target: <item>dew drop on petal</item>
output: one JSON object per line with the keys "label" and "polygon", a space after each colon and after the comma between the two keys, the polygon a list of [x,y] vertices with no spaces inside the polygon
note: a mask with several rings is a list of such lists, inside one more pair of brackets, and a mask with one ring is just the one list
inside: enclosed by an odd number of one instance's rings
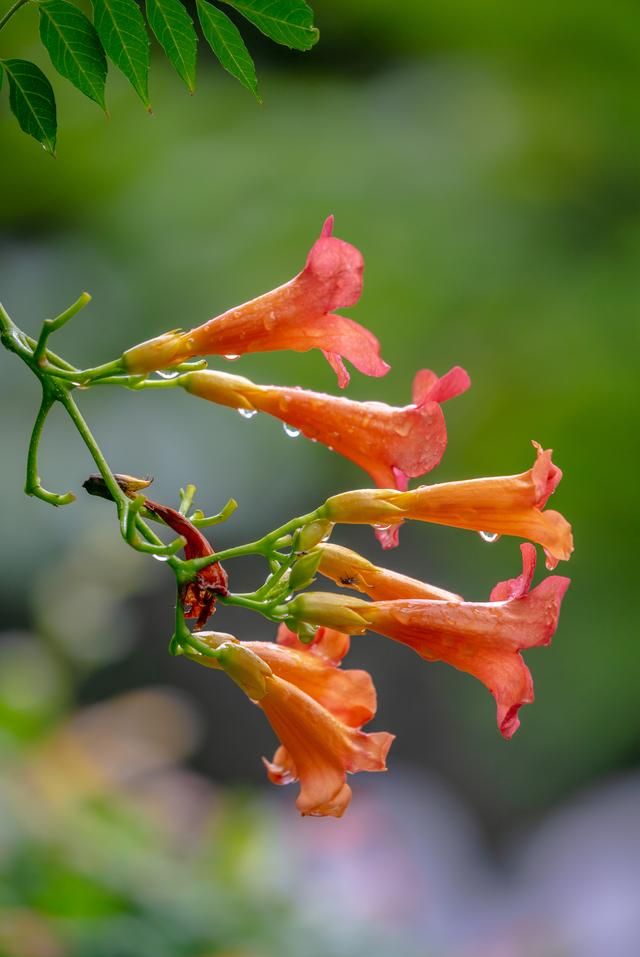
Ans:
{"label": "dew drop on petal", "polygon": [[300,434],[301,430],[294,427],[286,423],[283,423],[283,428],[286,435],[292,438],[297,438]]}
{"label": "dew drop on petal", "polygon": [[229,354],[228,355],[224,355],[224,358],[229,361],[235,361],[239,359],[241,355]]}
{"label": "dew drop on petal", "polygon": [[391,525],[389,524],[375,524],[374,527],[377,531],[384,532],[388,531],[391,527]]}
{"label": "dew drop on petal", "polygon": [[495,543],[501,537],[499,533],[495,533],[483,531],[480,531],[479,534],[482,540],[488,543]]}
{"label": "dew drop on petal", "polygon": [[246,419],[250,419],[254,417],[258,414],[258,410],[241,408],[237,410],[241,416]]}
{"label": "dew drop on petal", "polygon": [[170,371],[158,370],[157,374],[162,378],[168,380],[173,379],[179,376],[179,372],[175,371]]}

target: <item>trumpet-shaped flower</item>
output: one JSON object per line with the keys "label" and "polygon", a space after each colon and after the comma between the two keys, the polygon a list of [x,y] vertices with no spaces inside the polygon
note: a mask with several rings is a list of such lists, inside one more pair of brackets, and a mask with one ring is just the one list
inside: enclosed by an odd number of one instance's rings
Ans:
{"label": "trumpet-shaped flower", "polygon": [[559,512],[544,508],[562,477],[562,471],[552,463],[551,450],[544,450],[535,441],[536,460],[532,468],[521,474],[421,486],[407,492],[364,490],[344,493],[330,498],[325,505],[324,515],[329,521],[351,523],[385,523],[386,547],[396,545],[398,524],[405,518],[413,519],[500,535],[512,535],[526,538],[543,546],[548,569],[553,569],[560,560],[568,560],[573,550],[572,527]]}
{"label": "trumpet-shaped flower", "polygon": [[318,571],[341,586],[353,588],[367,595],[377,601],[410,598],[451,601],[462,601],[461,597],[453,593],[402,574],[375,565],[359,554],[341,546],[330,543],[324,543],[316,546],[321,555]]}
{"label": "trumpet-shaped flower", "polygon": [[429,370],[422,370],[415,376],[412,405],[393,407],[380,402],[362,402],[296,388],[258,385],[245,378],[209,370],[193,372],[181,377],[180,383],[191,393],[214,402],[240,409],[265,412],[300,430],[306,437],[321,442],[362,467],[378,486],[406,490],[409,478],[423,475],[438,464],[446,448],[447,436],[445,421],[440,403],[465,391],[470,383],[465,371],[456,366],[441,378]]}
{"label": "trumpet-shaped flower", "polygon": [[332,236],[333,218],[329,216],[308,255],[304,269],[288,283],[228,311],[189,331],[173,331],[138,345],[124,353],[123,362],[128,372],[136,374],[170,367],[198,355],[238,356],[247,353],[287,349],[302,352],[316,348],[321,349],[337,375],[341,387],[345,387],[350,378],[342,359],[347,359],[362,373],[373,376],[383,376],[390,367],[380,358],[378,341],[373,334],[348,318],[335,314],[333,310],[351,306],[357,302],[361,293],[364,262],[361,253],[352,245]]}
{"label": "trumpet-shaped flower", "polygon": [[197,655],[197,661],[207,666],[225,670],[263,710],[281,742],[271,762],[264,759],[269,779],[275,784],[285,784],[300,780],[301,789],[296,804],[303,815],[342,816],[350,801],[352,791],[346,782],[346,773],[385,770],[385,758],[394,736],[385,732],[365,733],[359,729],[375,715],[376,703],[375,689],[368,674],[362,671],[343,671],[338,667],[349,646],[349,636],[321,628],[312,644],[304,645],[283,624],[278,631],[278,642],[239,642],[230,636],[201,633],[197,636],[218,651],[216,659]]}
{"label": "trumpet-shaped flower", "polygon": [[[510,738],[519,726],[518,710],[524,704],[533,701],[533,685],[530,673],[520,654],[521,650],[548,644],[556,629],[562,600],[570,579],[558,576],[550,576],[529,592],[535,565],[535,547],[527,543],[521,546],[524,572],[516,578],[496,585],[488,603],[410,599],[370,602],[343,598],[343,627],[353,633],[361,633],[367,628],[407,645],[428,661],[443,661],[474,676],[484,683],[496,700],[498,726],[504,738]],[[317,624],[337,621],[340,596],[318,593],[300,594],[289,606],[291,617]],[[347,624],[347,615],[355,616],[352,627]]]}

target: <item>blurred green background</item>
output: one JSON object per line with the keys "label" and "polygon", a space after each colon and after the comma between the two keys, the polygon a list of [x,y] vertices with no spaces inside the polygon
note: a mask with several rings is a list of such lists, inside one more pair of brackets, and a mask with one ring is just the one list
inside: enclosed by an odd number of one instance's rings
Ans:
{"label": "blurred green background", "polygon": [[[3,95],[0,117],[2,172],[0,292],[10,315],[31,332],[88,288],[95,301],[59,338],[55,347],[82,366],[108,360],[134,342],[172,327],[192,325],[290,278],[300,268],[326,214],[335,213],[336,233],[364,251],[365,295],[348,314],[374,331],[393,370],[381,381],[354,375],[348,395],[406,404],[415,370],[464,365],[473,389],[445,407],[450,445],[434,481],[522,471],[532,463],[531,438],[552,449],[565,477],[552,503],[573,521],[577,553],[559,572],[573,577],[553,646],[528,655],[538,696],[512,743],[499,739],[492,701],[478,683],[372,636],[355,641],[351,661],[372,671],[381,697],[376,727],[397,732],[387,780],[355,781],[351,822],[294,821],[293,790],[268,794],[258,757],[274,745],[263,717],[217,676],[165,655],[172,622],[171,576],[120,545],[106,503],[87,499],[59,512],[21,494],[28,436],[38,401],[35,383],[10,355],[0,357],[2,515],[0,712],[6,834],[0,826],[0,954],[41,955],[374,954],[395,946],[411,954],[599,955],[597,935],[531,935],[519,903],[485,902],[487,873],[500,882],[523,838],[605,779],[632,780],[640,755],[640,667],[632,574],[637,542],[637,399],[640,230],[640,35],[636,5],[566,4],[386,3],[327,0],[315,4],[321,44],[305,56],[276,50],[242,28],[258,62],[264,104],[259,106],[212,62],[201,63],[198,93],[190,99],[158,55],[151,71],[154,116],[147,116],[115,68],[109,73],[110,120],[61,79],[54,80],[61,127],[56,161],[19,131]],[[155,498],[175,502],[179,486],[194,481],[202,508],[214,512],[232,495],[241,508],[213,537],[217,548],[247,540],[342,489],[369,484],[362,472],[318,445],[285,437],[280,424],[260,415],[250,422],[181,394],[108,394],[95,389],[81,403],[115,470],[155,476]],[[341,531],[337,541],[355,545],[373,559],[480,600],[519,568],[518,542],[484,543],[475,533],[407,525],[398,551],[381,556],[369,530]],[[484,878],[462,862],[472,920],[464,925],[440,901],[418,919],[401,893],[390,910],[361,907],[361,898],[387,900],[388,858],[373,852],[392,807],[407,818],[382,845],[411,859],[397,865],[399,885],[437,885],[453,849],[417,851],[443,816],[458,840],[468,826],[480,848]],[[335,378],[318,353],[249,356],[228,369],[260,380],[336,391]],[[77,489],[92,467],[68,423],[54,414],[41,449],[41,470],[47,488]],[[36,41],[36,12],[26,8],[2,35],[1,55],[26,56],[48,67]],[[126,758],[109,756],[118,735],[106,732],[131,707],[141,708],[139,739]],[[247,638],[270,637],[269,625],[223,608],[214,625]],[[88,748],[104,775],[64,756],[88,721]],[[344,913],[333,924],[322,911],[318,886],[340,887]],[[249,563],[234,569],[234,591],[251,586],[258,570]],[[468,822],[462,826],[431,806],[436,792]],[[526,924],[522,937],[490,936],[513,928],[514,914]],[[145,771],[144,800],[128,781]],[[640,890],[640,868],[635,866],[624,887]],[[157,760],[141,771],[137,759],[151,749]],[[340,846],[340,883],[329,879]],[[605,833],[617,815],[602,813]]]}

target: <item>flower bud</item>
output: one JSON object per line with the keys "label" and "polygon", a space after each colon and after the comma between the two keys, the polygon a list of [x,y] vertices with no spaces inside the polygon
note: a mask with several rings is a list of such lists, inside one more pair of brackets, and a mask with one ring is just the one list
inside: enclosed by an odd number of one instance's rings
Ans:
{"label": "flower bud", "polygon": [[191,357],[192,353],[189,348],[185,333],[179,330],[173,330],[152,339],[136,345],[123,353],[122,360],[125,370],[130,374],[142,374],[169,367]]}
{"label": "flower bud", "polygon": [[[130,475],[115,473],[114,477],[118,485],[126,495],[132,498],[140,491],[150,486],[153,480],[151,477],[139,478]],[[91,495],[102,497],[112,501],[112,496],[104,480],[100,474],[92,473],[83,484],[83,488]]]}
{"label": "flower bud", "polygon": [[314,580],[315,576],[321,557],[321,553],[317,552],[311,552],[301,557],[293,566],[290,573],[288,583],[291,591],[299,591],[309,586]]}
{"label": "flower bud", "polygon": [[356,598],[336,594],[316,592],[312,592],[299,595],[287,605],[288,619],[305,622],[309,624],[326,626],[343,632],[347,634],[360,634],[367,630],[368,624],[367,619],[363,615],[369,608],[369,603]]}
{"label": "flower bud", "polygon": [[306,645],[311,644],[314,640],[318,631],[318,627],[309,624],[305,622],[294,622],[294,629],[300,641],[301,642]]}
{"label": "flower bud", "polygon": [[254,386],[251,381],[243,377],[213,370],[203,370],[185,374],[180,381],[180,385],[192,394],[204,399],[233,408],[257,411],[251,401],[250,394]]}
{"label": "flower bud", "polygon": [[298,551],[305,552],[313,548],[318,544],[328,539],[334,527],[333,523],[324,519],[319,519],[303,527],[298,533],[296,541],[296,547]]}
{"label": "flower bud", "polygon": [[319,511],[322,516],[334,522],[360,524],[388,524],[402,520],[403,510],[394,503],[402,493],[389,489],[363,489],[343,493],[330,497]]}
{"label": "flower bud", "polygon": [[272,676],[271,668],[256,654],[236,640],[220,644],[217,650],[217,659],[222,668],[242,689],[252,700],[259,701],[267,693],[265,679]]}

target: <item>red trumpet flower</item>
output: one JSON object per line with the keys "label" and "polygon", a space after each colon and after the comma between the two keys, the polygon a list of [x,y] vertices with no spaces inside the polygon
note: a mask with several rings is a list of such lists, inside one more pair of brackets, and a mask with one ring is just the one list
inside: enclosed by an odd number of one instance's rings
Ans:
{"label": "red trumpet flower", "polygon": [[415,377],[413,387],[413,403],[403,407],[393,407],[380,402],[362,402],[296,388],[258,385],[245,378],[210,370],[193,372],[181,377],[180,384],[191,393],[214,402],[240,409],[266,412],[299,430],[308,438],[321,442],[362,467],[379,487],[406,490],[410,478],[421,476],[440,463],[447,441],[446,425],[440,403],[463,393],[470,385],[469,377],[463,369],[455,367],[441,378],[429,370],[421,370]]}
{"label": "red trumpet flower", "polygon": [[363,374],[379,377],[387,373],[389,366],[379,356],[379,342],[373,334],[348,318],[335,314],[333,310],[351,306],[357,302],[361,294],[364,263],[361,253],[353,246],[332,236],[333,219],[330,215],[324,224],[319,238],[310,250],[304,269],[288,283],[228,311],[189,331],[173,331],[138,345],[123,354],[123,364],[130,374],[144,373],[173,366],[197,355],[221,355],[234,358],[247,353],[288,349],[303,352],[316,348],[321,349],[337,375],[341,387],[346,386],[350,378],[342,359],[347,359]]}

